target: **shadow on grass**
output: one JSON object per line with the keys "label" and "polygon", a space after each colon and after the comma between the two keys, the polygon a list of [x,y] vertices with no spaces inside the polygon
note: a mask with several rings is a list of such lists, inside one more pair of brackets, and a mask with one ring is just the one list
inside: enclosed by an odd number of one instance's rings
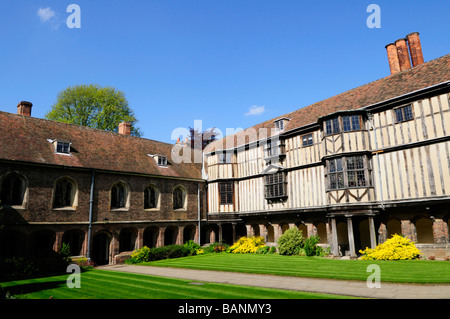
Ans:
{"label": "shadow on grass", "polygon": [[13,286],[0,288],[1,290],[2,288],[5,293],[8,292],[12,295],[20,295],[32,293],[41,291],[46,290],[59,288],[65,286],[66,286],[66,280],[61,280],[59,281],[52,281],[36,283],[30,283]]}

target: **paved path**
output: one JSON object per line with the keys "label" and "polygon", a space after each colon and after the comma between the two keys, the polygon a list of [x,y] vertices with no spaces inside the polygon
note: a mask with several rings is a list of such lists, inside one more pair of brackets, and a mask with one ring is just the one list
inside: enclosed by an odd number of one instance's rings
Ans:
{"label": "paved path", "polygon": [[371,298],[394,299],[450,299],[450,285],[421,285],[405,284],[381,283],[381,288],[368,288],[365,282],[356,281],[334,280],[280,276],[217,271],[187,269],[179,268],[127,265],[98,266],[99,269],[145,274],[157,276],[185,279],[198,281],[253,286],[281,289],[295,290],[307,292],[313,292]]}

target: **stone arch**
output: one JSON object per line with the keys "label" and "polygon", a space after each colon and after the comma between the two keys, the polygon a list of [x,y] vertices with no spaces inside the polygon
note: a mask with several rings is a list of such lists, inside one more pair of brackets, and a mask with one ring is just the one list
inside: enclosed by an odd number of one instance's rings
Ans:
{"label": "stone arch", "polygon": [[434,243],[433,229],[432,220],[429,218],[422,217],[418,219],[417,219],[414,224],[416,229],[417,238],[417,242],[420,244],[425,243]]}
{"label": "stone arch", "polygon": [[120,230],[119,239],[119,253],[127,251],[131,251],[135,250],[136,245],[137,233],[137,229],[133,228],[124,228]]}
{"label": "stone arch", "polygon": [[316,229],[317,235],[320,239],[319,243],[322,244],[327,244],[328,242],[327,235],[327,231],[326,224],[322,222],[319,222],[315,225]]}
{"label": "stone arch", "polygon": [[281,223],[280,226],[281,234],[285,234],[283,233],[290,228],[289,225],[290,224],[285,223]]}
{"label": "stone arch", "polygon": [[265,241],[273,243],[275,242],[275,234],[273,225],[269,224],[267,226],[266,224],[267,236],[267,240]]}
{"label": "stone arch", "polygon": [[392,218],[388,220],[386,224],[387,234],[388,238],[390,238],[395,234],[402,235],[401,223],[400,220],[399,220],[395,218]]}
{"label": "stone arch", "polygon": [[176,243],[179,230],[178,227],[174,226],[170,226],[166,228],[164,234],[164,246],[177,244]]}
{"label": "stone arch", "polygon": [[62,243],[69,244],[70,254],[70,256],[78,256],[82,255],[83,243],[84,243],[85,233],[82,231],[78,229],[73,229],[71,230],[65,231],[62,237]]}
{"label": "stone arch", "polygon": [[0,206],[20,206],[24,207],[27,201],[28,193],[28,181],[25,176],[16,171],[12,171],[5,174],[0,178]]}
{"label": "stone arch", "polygon": [[158,238],[159,234],[159,228],[155,226],[149,226],[151,227],[147,227],[144,231],[143,238],[143,245],[148,247],[151,248],[156,247],[157,245]]}
{"label": "stone arch", "polygon": [[193,240],[194,242],[195,238],[196,229],[195,225],[188,225],[184,227],[183,232],[183,243],[185,243],[190,240]]}
{"label": "stone arch", "polygon": [[298,228],[302,233],[303,238],[307,238],[309,237],[308,234],[308,229],[306,224],[302,222],[300,222],[297,227],[298,227]]}
{"label": "stone arch", "polygon": [[253,235],[258,237],[262,235],[260,233],[260,228],[258,224],[252,224],[251,226]]}
{"label": "stone arch", "polygon": [[111,246],[112,236],[109,232],[105,231],[100,231],[95,234],[93,238],[92,251],[92,259],[96,265],[100,265],[109,264],[111,253]]}

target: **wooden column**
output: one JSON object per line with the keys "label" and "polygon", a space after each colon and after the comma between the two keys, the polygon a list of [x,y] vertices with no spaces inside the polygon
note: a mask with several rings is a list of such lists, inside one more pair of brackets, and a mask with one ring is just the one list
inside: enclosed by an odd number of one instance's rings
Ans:
{"label": "wooden column", "polygon": [[350,255],[351,257],[355,257],[356,256],[355,247],[354,237],[352,221],[351,216],[346,215],[347,219],[348,234],[348,238],[350,251]]}
{"label": "wooden column", "polygon": [[337,233],[336,221],[335,217],[331,217],[331,224],[332,240],[331,244],[332,254],[335,256],[339,256],[338,240]]}
{"label": "wooden column", "polygon": [[368,218],[369,224],[370,240],[371,244],[371,248],[373,249],[375,248],[377,244],[376,239],[375,226],[373,216],[369,216]]}

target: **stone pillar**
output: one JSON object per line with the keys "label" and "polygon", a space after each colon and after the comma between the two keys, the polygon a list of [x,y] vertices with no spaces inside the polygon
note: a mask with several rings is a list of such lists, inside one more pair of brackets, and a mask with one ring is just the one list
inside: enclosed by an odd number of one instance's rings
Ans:
{"label": "stone pillar", "polygon": [[65,232],[59,231],[57,232],[56,233],[55,240],[53,248],[54,251],[57,252],[62,248],[62,237],[64,233]]}
{"label": "stone pillar", "polygon": [[353,228],[351,216],[346,215],[347,219],[348,234],[348,238],[350,251],[350,255],[351,257],[355,257],[356,256],[355,247],[354,236],[353,232]]}
{"label": "stone pillar", "polygon": [[417,236],[415,228],[415,225],[409,220],[401,220],[401,224],[402,236],[409,238],[412,241],[417,242]]}
{"label": "stone pillar", "polygon": [[331,217],[331,234],[332,240],[331,244],[332,254],[335,256],[339,256],[338,240],[337,233],[336,221],[335,217]]}
{"label": "stone pillar", "polygon": [[237,240],[236,229],[236,223],[232,223],[232,238],[234,244]]}
{"label": "stone pillar", "polygon": [[436,244],[447,244],[448,242],[448,235],[449,237],[448,231],[448,227],[446,223],[443,219],[439,218],[435,218],[434,220],[433,218],[433,225],[432,223],[434,242]]}
{"label": "stone pillar", "polygon": [[219,232],[218,236],[219,238],[219,242],[222,242],[223,239],[222,226],[219,222],[218,227],[219,230],[217,231]]}
{"label": "stone pillar", "polygon": [[368,218],[369,226],[370,237],[371,247],[373,249],[375,248],[377,244],[376,239],[375,227],[374,220],[373,216],[369,216]]}
{"label": "stone pillar", "polygon": [[180,245],[184,244],[183,243],[184,233],[184,226],[179,226],[177,229],[177,235],[176,239],[175,244]]}
{"label": "stone pillar", "polygon": [[159,231],[157,239],[156,247],[160,247],[164,246],[164,241],[165,227],[159,227]]}
{"label": "stone pillar", "polygon": [[143,246],[144,230],[145,229],[141,228],[139,230],[138,228],[137,236],[136,245],[136,249],[141,249]]}
{"label": "stone pillar", "polygon": [[216,241],[216,233],[214,229],[210,226],[208,229],[209,233],[209,239],[210,243],[215,243]]}
{"label": "stone pillar", "polygon": [[247,234],[248,237],[252,237],[255,236],[255,235],[252,225],[244,225],[246,226]]}

